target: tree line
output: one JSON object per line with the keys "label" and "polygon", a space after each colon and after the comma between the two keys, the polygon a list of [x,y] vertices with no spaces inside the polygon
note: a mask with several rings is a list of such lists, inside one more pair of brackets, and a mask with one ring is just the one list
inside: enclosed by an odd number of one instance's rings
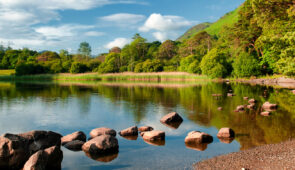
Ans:
{"label": "tree line", "polygon": [[270,0],[266,1],[256,0],[246,0],[239,8],[238,21],[231,26],[224,26],[217,35],[210,35],[205,30],[198,33],[192,37],[181,42],[177,41],[168,40],[162,43],[158,41],[153,42],[149,42],[138,34],[135,34],[132,42],[121,49],[117,47],[112,48],[108,53],[100,55],[94,58],[90,57],[91,49],[90,45],[85,42],[81,43],[77,54],[70,54],[65,50],[61,50],[59,54],[55,52],[48,51],[40,53],[28,49],[16,50],[0,48],[0,54],[1,68],[16,68],[17,74],[38,74],[42,72],[53,73],[65,72],[78,73],[86,72],[90,71],[102,73],[112,73],[129,71],[134,72],[182,71],[186,72],[206,75],[212,78],[229,77],[246,77],[277,74],[295,76],[295,2],[290,0]]}

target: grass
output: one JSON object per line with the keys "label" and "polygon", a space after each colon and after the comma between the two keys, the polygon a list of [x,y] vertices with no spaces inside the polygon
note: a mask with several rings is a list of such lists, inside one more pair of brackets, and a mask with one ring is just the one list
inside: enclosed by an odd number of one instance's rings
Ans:
{"label": "grass", "polygon": [[14,75],[15,74],[15,70],[13,69],[9,70],[0,70],[0,76],[4,76],[3,75],[5,76],[10,75]]}
{"label": "grass", "polygon": [[22,76],[8,75],[4,75],[0,76],[0,80],[3,81],[55,81],[59,82],[76,81],[127,81],[132,82],[132,81],[136,82],[140,81],[145,82],[167,82],[171,81],[175,82],[192,81],[209,80],[209,78],[205,76],[199,75],[180,72],[171,72],[149,73],[133,73],[127,72],[125,73],[100,74],[94,73],[72,74],[67,73],[59,74],[54,74],[32,75]]}

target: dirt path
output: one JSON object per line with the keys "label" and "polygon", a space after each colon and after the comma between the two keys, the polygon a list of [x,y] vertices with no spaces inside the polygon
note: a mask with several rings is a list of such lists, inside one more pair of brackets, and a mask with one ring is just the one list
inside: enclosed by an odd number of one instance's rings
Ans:
{"label": "dirt path", "polygon": [[295,140],[291,140],[293,141],[288,141],[283,143],[267,145],[247,150],[220,156],[197,163],[193,165],[195,169],[202,170],[241,170],[244,168],[245,170],[249,169],[250,170],[288,170],[295,169]]}

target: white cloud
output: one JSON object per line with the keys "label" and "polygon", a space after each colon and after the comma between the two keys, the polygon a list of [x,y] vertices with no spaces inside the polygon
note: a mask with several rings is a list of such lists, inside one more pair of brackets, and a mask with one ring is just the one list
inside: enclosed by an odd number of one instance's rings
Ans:
{"label": "white cloud", "polygon": [[114,14],[107,16],[101,17],[99,18],[100,20],[109,22],[114,23],[120,26],[128,26],[136,24],[142,21],[146,18],[144,15],[133,14],[125,13],[117,13],[119,14]]}
{"label": "white cloud", "polygon": [[110,49],[114,47],[118,47],[122,48],[127,44],[131,42],[131,40],[126,38],[116,38],[115,40],[110,42],[104,46],[105,48]]}
{"label": "white cloud", "polygon": [[105,33],[104,32],[92,31],[88,31],[87,33],[86,31],[84,35],[86,36],[93,37],[97,37],[105,35]]}
{"label": "white cloud", "polygon": [[154,13],[155,14],[151,14],[147,20],[146,20],[144,25],[138,29],[142,32],[157,31],[153,33],[153,36],[158,40],[163,41],[169,38],[174,38],[178,35],[177,33],[183,29],[193,25],[197,23],[198,22],[193,21],[189,21],[184,18],[179,16],[165,15]]}
{"label": "white cloud", "polygon": [[48,22],[61,20],[60,11],[65,10],[86,10],[113,4],[144,4],[143,0],[41,0],[0,0],[0,37],[1,43],[6,43],[11,42],[13,48],[20,48],[24,46],[35,48],[40,47],[47,48],[47,45],[52,45],[59,49],[61,44],[65,46],[66,44],[73,43],[73,40],[79,41],[87,36],[99,36],[103,33],[92,31],[94,29],[86,26],[75,24],[70,24],[59,26],[46,25]]}

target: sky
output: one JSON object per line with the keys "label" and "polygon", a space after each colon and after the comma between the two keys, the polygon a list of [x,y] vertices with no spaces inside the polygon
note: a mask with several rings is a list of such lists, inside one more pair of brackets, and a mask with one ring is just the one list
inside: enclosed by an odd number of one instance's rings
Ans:
{"label": "sky", "polygon": [[92,55],[97,55],[106,52],[111,48],[115,46],[121,47],[131,42],[134,34],[138,33],[150,42],[155,41],[164,41],[168,39],[175,40],[192,26],[204,22],[213,22],[217,20],[225,14],[237,8],[245,0],[41,0],[0,0],[0,44],[17,48],[28,48],[39,51],[49,50],[58,51],[62,49],[66,49],[71,53],[76,53],[80,43],[86,41],[92,46]]}

